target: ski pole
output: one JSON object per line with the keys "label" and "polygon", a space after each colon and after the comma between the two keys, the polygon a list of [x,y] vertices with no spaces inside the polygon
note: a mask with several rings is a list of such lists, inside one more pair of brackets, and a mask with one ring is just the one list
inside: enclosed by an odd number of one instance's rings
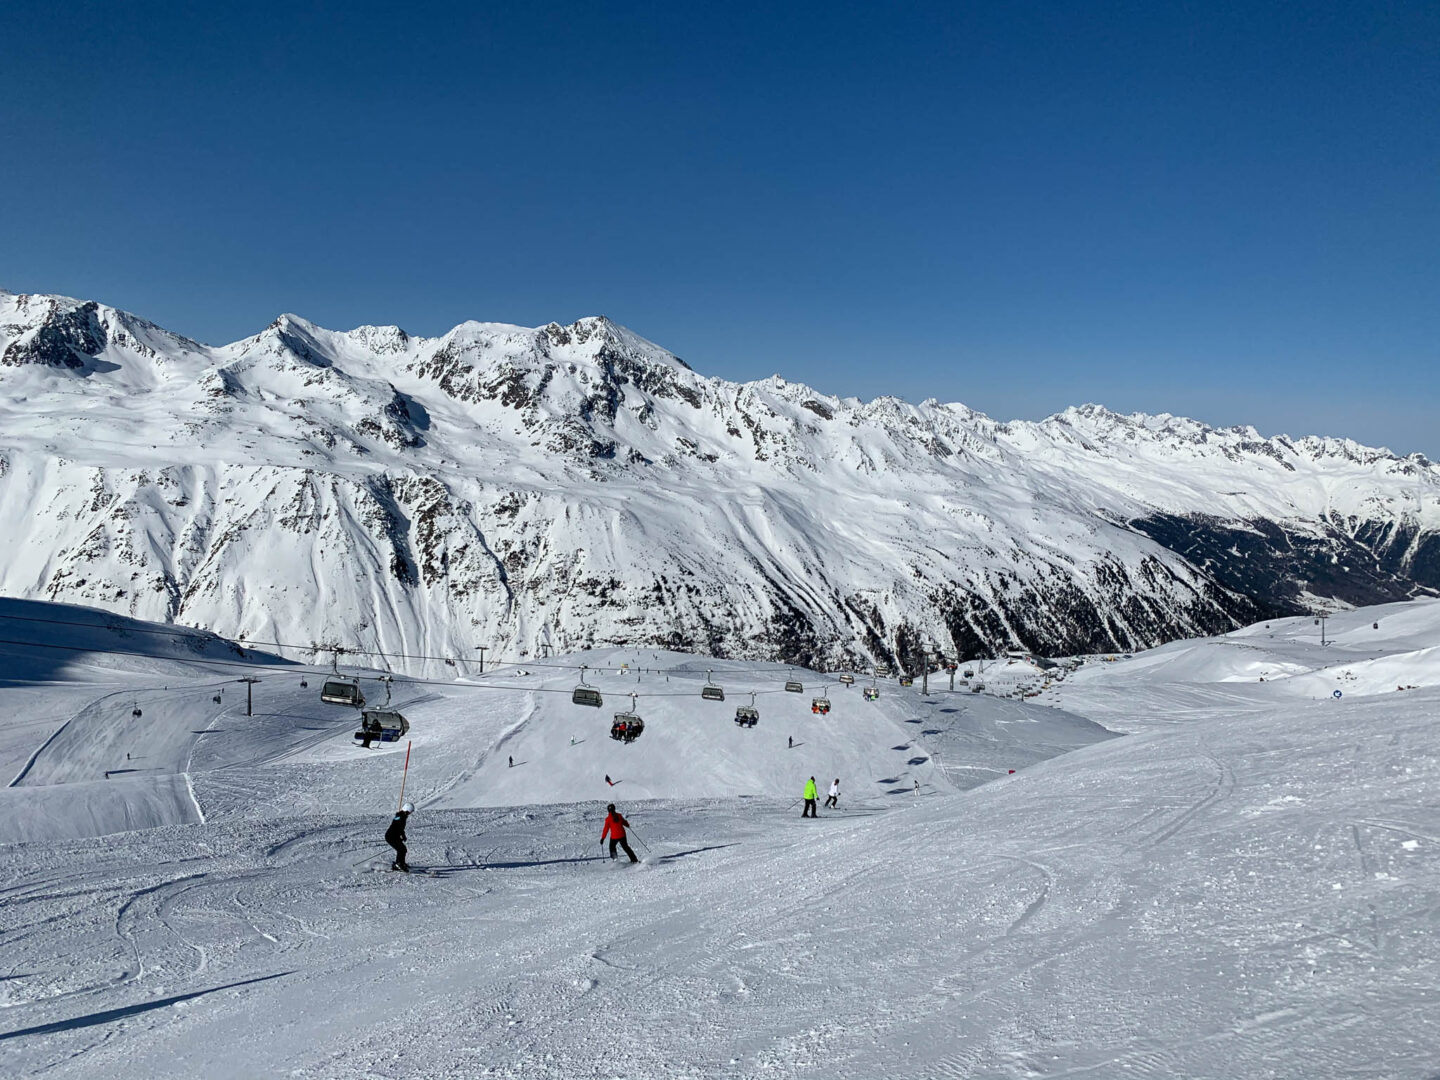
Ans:
{"label": "ski pole", "polygon": [[648,844],[645,843],[632,826],[629,831],[641,845],[641,846],[646,848],[647,853],[651,851]]}

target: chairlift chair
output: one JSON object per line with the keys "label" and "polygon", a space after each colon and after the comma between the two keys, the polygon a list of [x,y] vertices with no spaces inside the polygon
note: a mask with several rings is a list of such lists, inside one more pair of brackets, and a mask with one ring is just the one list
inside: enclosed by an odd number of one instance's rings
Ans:
{"label": "chairlift chair", "polygon": [[358,680],[328,679],[322,686],[321,695],[322,701],[327,703],[362,708],[365,702]]}
{"label": "chairlift chair", "polygon": [[617,714],[610,731],[610,738],[628,744],[638,739],[643,732],[645,725],[642,718],[632,713]]}
{"label": "chairlift chair", "polygon": [[953,672],[958,669],[958,664],[954,660],[946,659],[943,664],[944,671]]}
{"label": "chairlift chair", "polygon": [[843,673],[839,675],[839,681],[847,687],[853,685],[855,681],[854,675],[849,673]]}
{"label": "chairlift chair", "polygon": [[784,688],[787,692],[804,693],[804,687],[802,682],[793,680],[789,680],[785,684]]}
{"label": "chairlift chair", "polygon": [[300,682],[300,688],[304,689],[308,688],[308,682],[306,679],[302,678]]}
{"label": "chairlift chair", "polygon": [[820,696],[812,699],[812,714],[825,715],[831,711],[831,703],[827,696]]}
{"label": "chairlift chair", "polygon": [[879,687],[863,687],[863,692],[864,700],[873,702],[879,699],[880,695]]}
{"label": "chairlift chair", "polygon": [[753,728],[758,723],[759,715],[758,710],[755,706],[755,693],[751,692],[751,703],[747,706],[739,706],[736,711],[735,722],[738,726]]}
{"label": "chairlift chair", "polygon": [[907,674],[899,676],[899,684],[903,687],[912,687],[914,681],[912,676]]}
{"label": "chairlift chair", "polygon": [[972,678],[974,674],[974,670],[970,668],[966,668],[963,672],[963,678],[968,679]]}
{"label": "chairlift chair", "polygon": [[139,718],[143,716],[143,712],[139,706],[135,704],[132,709],[132,718]]}
{"label": "chairlift chair", "polygon": [[585,683],[585,674],[586,666],[581,667],[580,685],[575,688],[572,694],[572,704],[594,707],[603,707],[603,699],[601,693],[595,688]]}
{"label": "chairlift chair", "polygon": [[701,697],[706,700],[717,701],[721,701],[725,700],[723,688],[715,684],[711,680],[712,673],[707,671],[707,682],[702,688]]}
{"label": "chairlift chair", "polygon": [[385,709],[371,709],[362,711],[360,730],[355,733],[354,740],[357,744],[367,745],[374,742],[394,743],[398,741],[409,732],[410,725],[407,719],[399,712]]}

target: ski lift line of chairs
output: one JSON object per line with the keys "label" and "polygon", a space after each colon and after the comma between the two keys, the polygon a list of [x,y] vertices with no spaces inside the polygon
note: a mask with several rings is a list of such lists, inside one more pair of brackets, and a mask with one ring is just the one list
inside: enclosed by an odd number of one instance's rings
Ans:
{"label": "ski lift line of chairs", "polygon": [[743,728],[747,727],[752,728],[758,723],[759,713],[755,705],[755,698],[756,694],[752,692],[750,705],[737,707],[734,723]]}
{"label": "ski lift line of chairs", "polygon": [[714,701],[725,701],[723,688],[713,683],[712,678],[713,672],[707,671],[707,678],[706,683],[702,688],[701,695],[703,699]]}
{"label": "ski lift line of chairs", "polygon": [[839,677],[839,682],[848,687],[854,684],[855,678],[853,674],[847,673],[842,673]]}

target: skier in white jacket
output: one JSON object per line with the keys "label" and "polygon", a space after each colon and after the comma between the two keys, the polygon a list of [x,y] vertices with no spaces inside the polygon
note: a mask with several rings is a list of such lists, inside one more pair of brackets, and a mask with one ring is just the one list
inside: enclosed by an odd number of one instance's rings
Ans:
{"label": "skier in white jacket", "polygon": [[840,782],[837,777],[830,786],[825,805],[828,808],[838,807],[839,788]]}

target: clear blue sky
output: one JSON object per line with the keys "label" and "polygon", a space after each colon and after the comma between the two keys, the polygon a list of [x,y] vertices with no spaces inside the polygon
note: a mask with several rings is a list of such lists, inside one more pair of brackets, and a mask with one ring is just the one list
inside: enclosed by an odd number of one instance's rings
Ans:
{"label": "clear blue sky", "polygon": [[99,298],[211,343],[255,333],[283,310],[341,329],[372,321],[433,335],[468,317],[535,325],[602,312],[680,354],[700,371],[740,380],[780,373],[832,393],[960,400],[1000,418],[1035,417],[1086,401],[1295,434],[1332,433],[1440,457],[1440,7],[1432,2],[1146,2],[572,4],[81,4],[62,2],[9,7],[0,50],[0,287]]}

